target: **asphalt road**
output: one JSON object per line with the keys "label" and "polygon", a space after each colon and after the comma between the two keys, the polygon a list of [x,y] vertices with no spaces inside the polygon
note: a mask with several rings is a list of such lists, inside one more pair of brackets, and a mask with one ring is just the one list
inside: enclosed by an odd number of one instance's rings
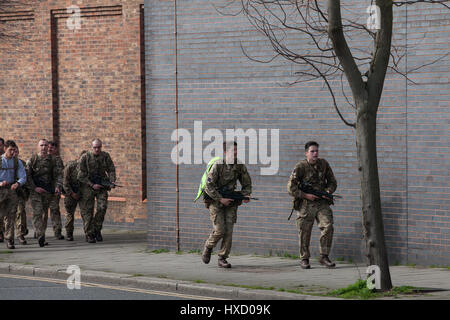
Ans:
{"label": "asphalt road", "polygon": [[203,297],[151,290],[130,288],[99,284],[85,283],[81,283],[80,289],[69,289],[66,280],[42,278],[25,276],[0,274],[0,300],[173,300],[208,299],[207,297]]}

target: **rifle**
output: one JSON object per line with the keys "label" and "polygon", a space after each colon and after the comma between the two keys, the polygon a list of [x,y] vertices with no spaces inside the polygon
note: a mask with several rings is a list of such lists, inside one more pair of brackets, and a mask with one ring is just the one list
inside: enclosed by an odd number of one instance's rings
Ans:
{"label": "rifle", "polygon": [[110,190],[111,188],[116,187],[124,187],[121,185],[119,185],[110,181],[109,179],[105,178],[103,178],[97,175],[90,178],[90,179],[93,184],[97,184],[102,186]]}
{"label": "rifle", "polygon": [[54,188],[52,183],[48,183],[39,177],[33,177],[33,181],[36,187],[39,187],[47,191],[48,193],[53,194],[55,193],[55,188]]}
{"label": "rifle", "polygon": [[230,191],[226,189],[222,189],[218,192],[223,196],[221,197],[235,200],[239,201],[246,200],[254,199],[252,200],[260,200],[257,198],[246,196],[244,196],[241,191]]}
{"label": "rifle", "polygon": [[[238,205],[242,204],[242,200],[247,200],[251,199],[256,200],[260,200],[257,198],[245,196],[244,196],[241,191],[231,191],[225,188],[223,188],[219,190],[219,192],[222,196],[224,198],[232,199],[239,202]],[[212,199],[205,191],[203,194],[203,196],[206,208],[209,209],[209,207],[213,200]]]}
{"label": "rifle", "polygon": [[123,185],[119,185],[115,183],[109,181],[108,179],[105,179],[99,184],[106,188],[110,189],[114,187],[123,187]]}
{"label": "rifle", "polygon": [[324,198],[322,197],[328,198],[332,203],[330,204],[334,204],[334,198],[342,198],[342,196],[336,195],[323,191],[321,191],[313,189],[312,185],[309,183],[302,181],[300,185],[300,190],[306,193],[314,195],[320,198]]}
{"label": "rifle", "polygon": [[[334,199],[337,198],[342,198],[342,196],[336,195],[323,191],[321,191],[313,189],[312,185],[309,183],[302,181],[299,186],[299,188],[302,192],[314,195],[320,198],[324,197],[331,201],[331,204],[334,205]],[[290,214],[288,218],[289,221],[291,217],[295,208],[295,201],[294,204]]]}

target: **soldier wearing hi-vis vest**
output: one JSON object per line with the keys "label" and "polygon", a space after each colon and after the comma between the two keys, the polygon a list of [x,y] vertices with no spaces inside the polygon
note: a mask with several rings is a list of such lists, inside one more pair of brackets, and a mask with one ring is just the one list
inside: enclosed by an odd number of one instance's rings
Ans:
{"label": "soldier wearing hi-vis vest", "polygon": [[18,188],[23,186],[27,181],[27,177],[25,169],[21,161],[20,161],[14,156],[17,146],[14,141],[8,140],[5,144],[5,153],[1,156],[0,167],[0,219],[6,222],[4,235],[7,242],[7,249],[14,249],[14,230],[15,232],[16,211],[18,203],[18,197],[16,191]]}
{"label": "soldier wearing hi-vis vest", "polygon": [[[252,190],[251,179],[249,174],[245,165],[237,162],[237,142],[229,142],[224,144],[225,159],[220,159],[214,162],[206,176],[205,190],[207,206],[210,212],[210,218],[213,225],[213,230],[206,242],[204,248],[202,255],[202,260],[205,264],[209,263],[212,251],[219,241],[222,240],[220,249],[218,253],[218,266],[224,268],[231,268],[231,264],[226,261],[231,250],[232,242],[233,228],[237,218],[237,208],[241,203],[232,199],[225,198],[221,195],[220,190],[234,191],[238,180],[242,187],[241,193],[245,196],[250,196]],[[243,200],[247,204],[250,200]]]}
{"label": "soldier wearing hi-vis vest", "polygon": [[[108,191],[115,186],[116,176],[115,167],[109,153],[102,151],[102,143],[100,139],[95,139],[92,143],[92,150],[84,154],[79,161],[78,170],[78,179],[81,183],[81,199],[79,203],[81,213],[84,225],[84,231],[86,235],[86,239],[89,243],[93,243],[103,241],[101,231],[108,204]],[[94,216],[94,211],[95,199],[97,199],[97,208]]]}

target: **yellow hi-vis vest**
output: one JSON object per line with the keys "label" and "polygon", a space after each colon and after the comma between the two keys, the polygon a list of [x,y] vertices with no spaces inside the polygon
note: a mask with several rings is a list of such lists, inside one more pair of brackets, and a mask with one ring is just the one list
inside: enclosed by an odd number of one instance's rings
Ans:
{"label": "yellow hi-vis vest", "polygon": [[202,177],[200,185],[199,185],[197,197],[195,198],[194,202],[196,201],[203,195],[206,184],[207,179],[207,175],[213,165],[216,161],[222,159],[219,157],[214,157],[216,158],[212,158],[207,165],[207,167]]}

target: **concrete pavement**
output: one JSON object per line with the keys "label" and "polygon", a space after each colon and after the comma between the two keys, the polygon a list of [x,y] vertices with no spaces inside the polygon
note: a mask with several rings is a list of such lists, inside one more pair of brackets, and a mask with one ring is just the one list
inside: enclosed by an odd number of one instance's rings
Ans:
{"label": "concrete pavement", "polygon": [[[217,266],[217,256],[213,255],[209,265],[202,264],[200,253],[151,252],[146,249],[146,232],[131,232],[124,230],[105,229],[103,233],[105,241],[101,243],[88,244],[79,230],[75,234],[75,241],[56,240],[52,237],[48,237],[49,246],[40,249],[35,239],[27,238],[28,245],[19,245],[16,240],[16,250],[7,250],[5,244],[0,244],[0,272],[67,279],[66,268],[70,265],[78,265],[81,270],[81,281],[107,283],[149,289],[174,291],[197,295],[206,295],[220,298],[243,299],[330,299],[314,295],[345,287],[360,278],[365,279],[366,266],[340,262],[335,269],[327,269],[320,265],[315,258],[311,260],[312,270],[301,270],[298,260],[274,256],[268,257],[249,255],[242,255],[232,252],[228,260],[232,265],[232,269],[222,269]],[[399,266],[391,266],[391,275],[394,286],[411,286],[432,289],[428,294],[399,296],[395,299],[450,299],[450,270],[446,268],[435,268]],[[298,293],[289,293],[288,290],[293,290]]]}

